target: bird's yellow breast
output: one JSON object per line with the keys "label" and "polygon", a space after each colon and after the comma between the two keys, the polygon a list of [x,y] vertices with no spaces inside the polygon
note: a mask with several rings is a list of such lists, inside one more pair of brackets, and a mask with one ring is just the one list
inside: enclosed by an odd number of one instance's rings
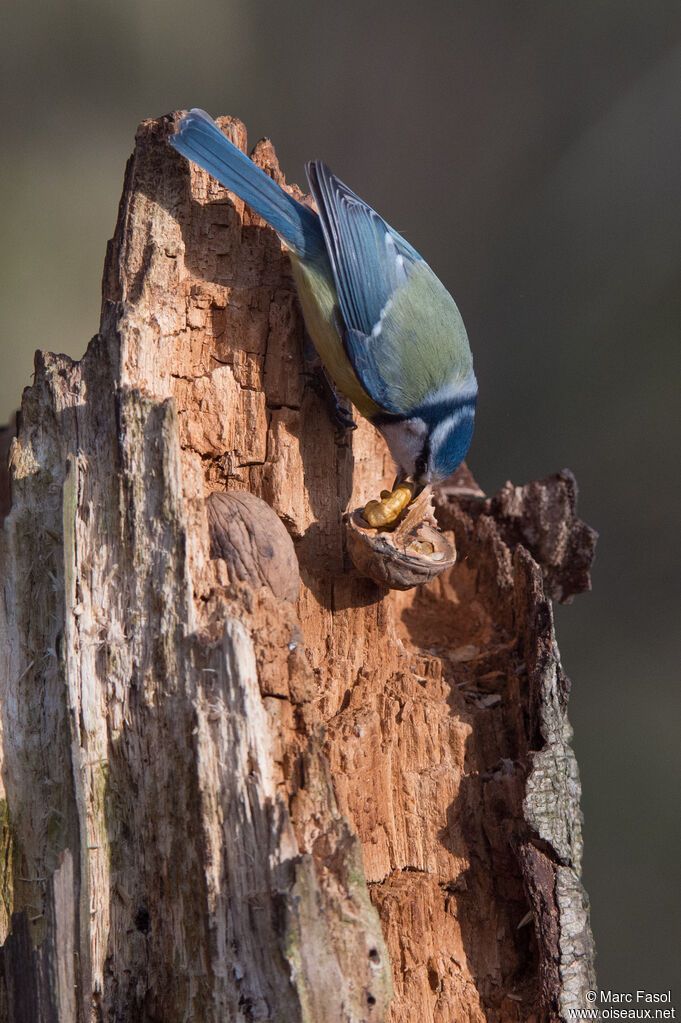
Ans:
{"label": "bird's yellow breast", "polygon": [[336,327],[339,315],[337,294],[333,282],[331,267],[325,268],[309,262],[304,263],[290,250],[290,258],[307,328],[316,349],[334,383],[355,406],[362,415],[369,418],[382,410],[367,394],[360,383],[345,352]]}

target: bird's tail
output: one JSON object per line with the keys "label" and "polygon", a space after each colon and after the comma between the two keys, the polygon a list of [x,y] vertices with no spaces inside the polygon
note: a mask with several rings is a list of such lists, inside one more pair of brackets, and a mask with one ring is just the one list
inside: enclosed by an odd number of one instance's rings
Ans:
{"label": "bird's tail", "polygon": [[243,199],[249,206],[272,226],[286,244],[302,257],[313,255],[323,243],[319,219],[314,212],[296,201],[225,137],[211,117],[202,110],[194,108],[180,120],[177,131],[169,140],[170,144],[183,155],[205,169],[223,185]]}

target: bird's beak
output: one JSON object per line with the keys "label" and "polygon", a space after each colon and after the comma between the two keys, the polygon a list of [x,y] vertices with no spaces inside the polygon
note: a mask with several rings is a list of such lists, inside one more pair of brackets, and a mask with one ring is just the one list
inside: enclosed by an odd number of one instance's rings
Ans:
{"label": "bird's beak", "polygon": [[414,488],[413,491],[412,501],[422,492],[427,484],[426,481],[417,480],[413,474],[401,472],[396,477],[392,489],[395,490],[401,483],[408,483]]}

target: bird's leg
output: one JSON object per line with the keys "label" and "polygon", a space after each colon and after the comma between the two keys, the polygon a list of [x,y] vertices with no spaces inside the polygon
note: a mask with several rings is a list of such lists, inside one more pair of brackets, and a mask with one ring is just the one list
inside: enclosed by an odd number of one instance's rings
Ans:
{"label": "bird's leg", "polygon": [[341,438],[347,432],[357,428],[350,409],[342,405],[337,392],[310,338],[307,336],[304,351],[304,357],[306,369],[310,376],[313,389],[324,402],[326,406],[337,433]]}

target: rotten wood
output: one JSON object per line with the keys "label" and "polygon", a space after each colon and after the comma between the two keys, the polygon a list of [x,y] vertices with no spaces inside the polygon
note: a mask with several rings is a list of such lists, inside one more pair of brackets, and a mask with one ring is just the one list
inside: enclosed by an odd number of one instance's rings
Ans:
{"label": "rotten wood", "polygon": [[[566,712],[569,686],[558,657],[550,599],[568,599],[586,587],[595,534],[575,517],[575,481],[566,473],[485,499],[465,470],[437,498],[437,515],[458,551],[455,567],[421,589],[391,593],[355,572],[347,556],[343,516],[392,482],[388,450],[366,421],[341,441],[303,367],[304,328],[288,261],[275,234],[238,200],[166,145],[174,117],[142,123],[127,170],[116,230],[105,261],[101,328],[80,363],[40,351],[10,453],[11,502],[0,541],[4,600],[0,601],[2,809],[0,1021],[352,1021],[507,1023],[564,1019],[594,983],[587,900],[581,882],[579,783]],[[211,555],[206,498],[213,492],[252,493],[273,508],[295,545],[302,583],[295,606],[266,585],[253,587]],[[284,182],[270,143],[261,142],[252,155],[278,182]],[[245,149],[245,128],[227,117],[221,126]]]}

